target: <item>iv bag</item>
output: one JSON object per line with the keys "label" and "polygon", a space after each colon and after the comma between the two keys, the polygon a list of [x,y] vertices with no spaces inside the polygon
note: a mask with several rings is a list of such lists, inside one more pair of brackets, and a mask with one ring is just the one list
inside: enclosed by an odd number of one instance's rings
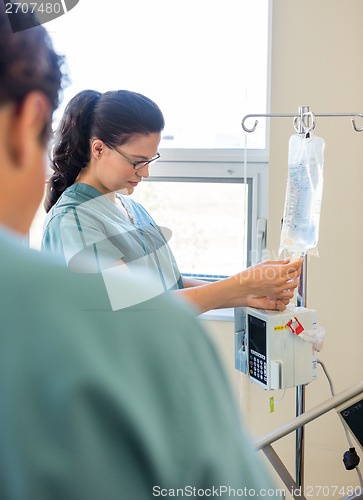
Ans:
{"label": "iv bag", "polygon": [[308,137],[296,135],[290,137],[289,143],[288,166],[288,176],[279,253],[281,254],[285,249],[291,258],[297,258],[305,255],[308,251],[316,248],[318,241],[320,216],[323,186],[323,168],[325,141],[321,138],[314,136]]}

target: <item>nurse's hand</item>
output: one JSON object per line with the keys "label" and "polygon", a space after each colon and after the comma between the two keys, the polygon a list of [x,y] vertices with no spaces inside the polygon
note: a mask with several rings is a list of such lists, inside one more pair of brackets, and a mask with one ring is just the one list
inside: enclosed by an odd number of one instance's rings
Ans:
{"label": "nurse's hand", "polygon": [[294,296],[294,290],[298,285],[303,259],[298,259],[294,261],[287,259],[282,261],[265,261],[250,267],[244,271],[234,276],[239,282],[242,296],[245,291],[248,296],[253,295],[259,297],[268,297],[272,299],[289,300]]}
{"label": "nurse's hand", "polygon": [[246,306],[261,309],[271,310],[284,311],[289,302],[288,298],[284,300],[275,299],[265,296],[262,297],[251,295],[247,297],[247,301]]}

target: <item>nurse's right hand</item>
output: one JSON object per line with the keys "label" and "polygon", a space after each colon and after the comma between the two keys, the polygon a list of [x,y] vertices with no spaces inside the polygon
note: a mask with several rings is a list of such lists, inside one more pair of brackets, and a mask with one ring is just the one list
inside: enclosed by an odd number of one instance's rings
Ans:
{"label": "nurse's right hand", "polygon": [[233,277],[238,280],[240,287],[241,299],[245,294],[263,297],[265,296],[273,299],[284,300],[290,300],[294,295],[294,290],[298,285],[303,259],[299,259],[292,261],[288,259],[279,261],[265,261],[250,267]]}

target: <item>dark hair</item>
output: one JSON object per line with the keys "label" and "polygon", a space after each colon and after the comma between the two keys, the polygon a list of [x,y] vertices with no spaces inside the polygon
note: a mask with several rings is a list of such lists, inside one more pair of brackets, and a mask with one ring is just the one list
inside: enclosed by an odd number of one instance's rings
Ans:
{"label": "dark hair", "polygon": [[56,132],[51,165],[54,172],[48,183],[46,200],[44,205],[47,212],[54,205],[66,188],[74,183],[82,168],[86,166],[90,160],[90,139],[95,137],[112,147],[120,146],[125,143],[134,135],[161,132],[164,127],[164,120],[161,110],[152,100],[138,93],[126,90],[110,91],[102,94],[93,90],[86,90],[77,94],[68,104]]}
{"label": "dark hair", "polygon": [[[50,39],[45,29],[39,25],[32,13],[24,13],[21,9],[17,11],[13,10],[9,17],[4,10],[4,4],[0,1],[0,105],[9,102],[13,102],[20,107],[26,95],[33,91],[40,91],[48,98],[52,112],[58,107],[62,81],[64,75],[61,69],[63,64],[63,58],[55,53]],[[40,138],[45,143],[49,138],[51,130],[51,117],[45,126]],[[11,15],[11,25],[9,19]]]}

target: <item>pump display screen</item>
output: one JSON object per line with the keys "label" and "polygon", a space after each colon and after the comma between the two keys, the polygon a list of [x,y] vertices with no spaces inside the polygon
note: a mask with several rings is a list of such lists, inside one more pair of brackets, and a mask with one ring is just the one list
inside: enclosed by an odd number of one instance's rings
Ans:
{"label": "pump display screen", "polygon": [[258,318],[248,314],[248,335],[249,357],[249,369],[250,377],[254,378],[261,383],[267,385],[267,375],[266,352],[266,322]]}
{"label": "pump display screen", "polygon": [[363,399],[359,401],[339,412],[348,425],[355,436],[357,440],[363,448]]}

